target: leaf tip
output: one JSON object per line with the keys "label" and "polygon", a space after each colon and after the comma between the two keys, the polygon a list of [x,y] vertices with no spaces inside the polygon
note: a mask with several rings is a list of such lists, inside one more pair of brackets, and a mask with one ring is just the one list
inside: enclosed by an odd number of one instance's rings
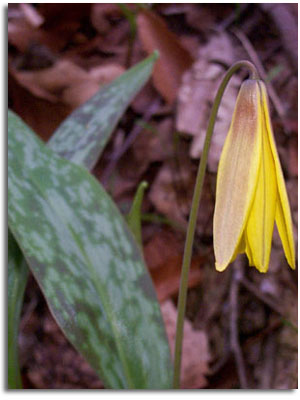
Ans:
{"label": "leaf tip", "polygon": [[158,50],[156,48],[152,54],[153,60],[156,61],[157,61],[160,56],[160,54]]}
{"label": "leaf tip", "polygon": [[140,185],[141,188],[143,189],[147,189],[149,185],[147,181],[143,180]]}

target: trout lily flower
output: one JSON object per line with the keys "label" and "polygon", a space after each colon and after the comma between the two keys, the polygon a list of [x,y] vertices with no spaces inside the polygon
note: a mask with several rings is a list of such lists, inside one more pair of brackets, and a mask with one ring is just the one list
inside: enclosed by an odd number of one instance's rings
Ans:
{"label": "trout lily flower", "polygon": [[246,253],[250,265],[255,267],[261,272],[266,272],[268,269],[274,225],[275,220],[287,261],[291,268],[295,270],[295,253],[290,209],[283,176],[271,126],[266,88],[262,81],[248,79],[242,85],[237,100],[230,128],[222,152],[219,164],[217,178],[216,201],[214,219],[214,249],[216,261],[216,269],[221,272],[235,259],[238,253]]}

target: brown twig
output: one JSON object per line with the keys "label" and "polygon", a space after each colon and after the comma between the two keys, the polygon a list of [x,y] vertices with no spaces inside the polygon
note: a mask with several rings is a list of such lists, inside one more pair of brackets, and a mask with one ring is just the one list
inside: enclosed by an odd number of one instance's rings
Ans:
{"label": "brown twig", "polygon": [[[139,135],[145,128],[141,125],[135,125],[133,129],[129,134],[125,140],[122,146],[113,154],[109,163],[103,172],[101,179],[102,183],[105,184],[110,176],[112,172],[115,168],[118,161],[130,147]],[[156,99],[150,106],[146,111],[143,116],[143,121],[148,122],[157,111],[160,105],[160,100]]]}
{"label": "brown twig", "polygon": [[233,265],[233,272],[230,290],[230,339],[231,349],[234,355],[238,373],[240,385],[242,389],[247,389],[248,385],[246,373],[245,364],[242,351],[240,345],[239,341],[238,322],[238,306],[239,284],[241,279],[243,275],[243,267],[242,263],[237,260]]}
{"label": "brown twig", "polygon": [[238,11],[238,15],[236,9],[233,10],[230,15],[221,22],[220,22],[216,28],[216,31],[220,32],[224,31],[230,27],[228,26],[230,26],[236,22],[238,18],[240,18],[243,13],[248,9],[249,5],[250,4],[245,3],[241,3]]}
{"label": "brown twig", "polygon": [[263,368],[261,376],[260,387],[262,389],[272,389],[272,383],[274,372],[275,359],[276,343],[276,332],[273,332],[273,333],[268,336],[267,336],[263,351]]}
{"label": "brown twig", "polygon": [[[295,71],[299,70],[298,69],[298,40],[297,17],[297,8],[295,7],[295,11],[293,16],[292,8],[294,5],[290,4],[279,4],[263,3],[259,5],[263,10],[269,14],[275,23],[279,31],[281,40],[287,56],[290,60],[291,64]],[[297,7],[296,2],[295,5]]]}
{"label": "brown twig", "polygon": [[263,302],[268,305],[271,309],[280,315],[280,316],[285,317],[284,313],[280,306],[272,299],[263,294],[255,285],[246,278],[242,277],[240,281],[240,282],[247,290],[253,294]]}

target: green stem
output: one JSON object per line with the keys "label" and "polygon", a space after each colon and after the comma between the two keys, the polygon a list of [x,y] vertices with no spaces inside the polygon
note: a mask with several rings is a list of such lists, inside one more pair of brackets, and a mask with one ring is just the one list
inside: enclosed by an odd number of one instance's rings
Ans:
{"label": "green stem", "polygon": [[187,231],[184,253],[182,267],[181,278],[178,302],[178,312],[176,330],[176,336],[174,362],[174,369],[173,388],[177,390],[180,386],[180,378],[183,335],[184,317],[185,313],[189,271],[191,261],[195,230],[199,205],[205,174],[209,148],[219,106],[223,95],[229,81],[235,72],[241,68],[246,68],[251,72],[250,79],[259,79],[257,71],[254,65],[250,61],[243,60],[232,65],[225,75],[220,85],[213,104],[206,134],[205,141],[201,158],[198,169],[193,198]]}
{"label": "green stem", "polygon": [[128,40],[128,50],[126,60],[126,67],[130,67],[132,55],[133,47],[136,36],[137,28],[136,19],[136,15],[127,5],[122,3],[117,3],[118,7],[120,8],[124,15],[127,19],[129,23],[130,28],[130,32]]}

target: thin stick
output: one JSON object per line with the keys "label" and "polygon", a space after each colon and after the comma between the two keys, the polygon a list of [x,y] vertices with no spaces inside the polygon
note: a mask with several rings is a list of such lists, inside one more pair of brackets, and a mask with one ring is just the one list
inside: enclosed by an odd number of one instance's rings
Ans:
{"label": "thin stick", "polygon": [[[139,135],[145,128],[141,125],[135,125],[134,127],[125,140],[123,144],[113,155],[109,163],[103,172],[101,178],[102,184],[106,184],[107,181],[119,160],[123,155],[130,147]],[[148,122],[157,111],[160,105],[160,100],[155,100],[146,111],[143,116],[143,121]]]}
{"label": "thin stick", "polygon": [[[240,41],[247,52],[249,56],[252,61],[256,66],[262,79],[265,81],[268,88],[268,92],[275,109],[281,120],[284,126],[286,125],[284,120],[285,116],[285,110],[272,84],[266,81],[267,75],[263,66],[254,48],[249,40],[243,32],[238,29],[232,29],[232,31]],[[286,131],[286,126],[285,129]]]}
{"label": "thin stick", "polygon": [[272,389],[272,384],[274,372],[275,363],[276,345],[276,338],[277,332],[273,333],[269,335],[266,339],[266,343],[264,344],[263,355],[264,362],[263,363],[263,367],[260,385],[260,389],[266,390],[267,389]]}
{"label": "thin stick", "polygon": [[285,317],[284,311],[281,308],[275,301],[265,295],[258,289],[257,289],[256,285],[249,281],[247,278],[243,277],[240,282],[247,290],[253,294],[263,302],[266,304],[273,310],[283,317]]}
{"label": "thin stick", "polygon": [[240,283],[241,273],[243,265],[237,261],[233,264],[233,272],[231,285],[230,292],[230,339],[231,349],[234,355],[238,373],[240,385],[242,389],[247,389],[248,385],[245,366],[244,360],[241,348],[239,343],[238,320],[239,307],[238,306],[239,285]]}
{"label": "thin stick", "polygon": [[182,267],[180,287],[178,301],[178,312],[176,328],[175,354],[174,357],[174,367],[173,388],[177,390],[180,386],[180,379],[182,350],[184,317],[185,313],[189,270],[191,261],[193,244],[199,205],[201,196],[210,144],[218,109],[223,95],[229,81],[234,73],[239,69],[244,67],[251,71],[251,79],[258,79],[258,74],[253,64],[248,61],[241,61],[236,63],[228,70],[223,79],[217,92],[212,108],[207,130],[202,154],[198,169],[191,209],[187,231],[184,253]]}

